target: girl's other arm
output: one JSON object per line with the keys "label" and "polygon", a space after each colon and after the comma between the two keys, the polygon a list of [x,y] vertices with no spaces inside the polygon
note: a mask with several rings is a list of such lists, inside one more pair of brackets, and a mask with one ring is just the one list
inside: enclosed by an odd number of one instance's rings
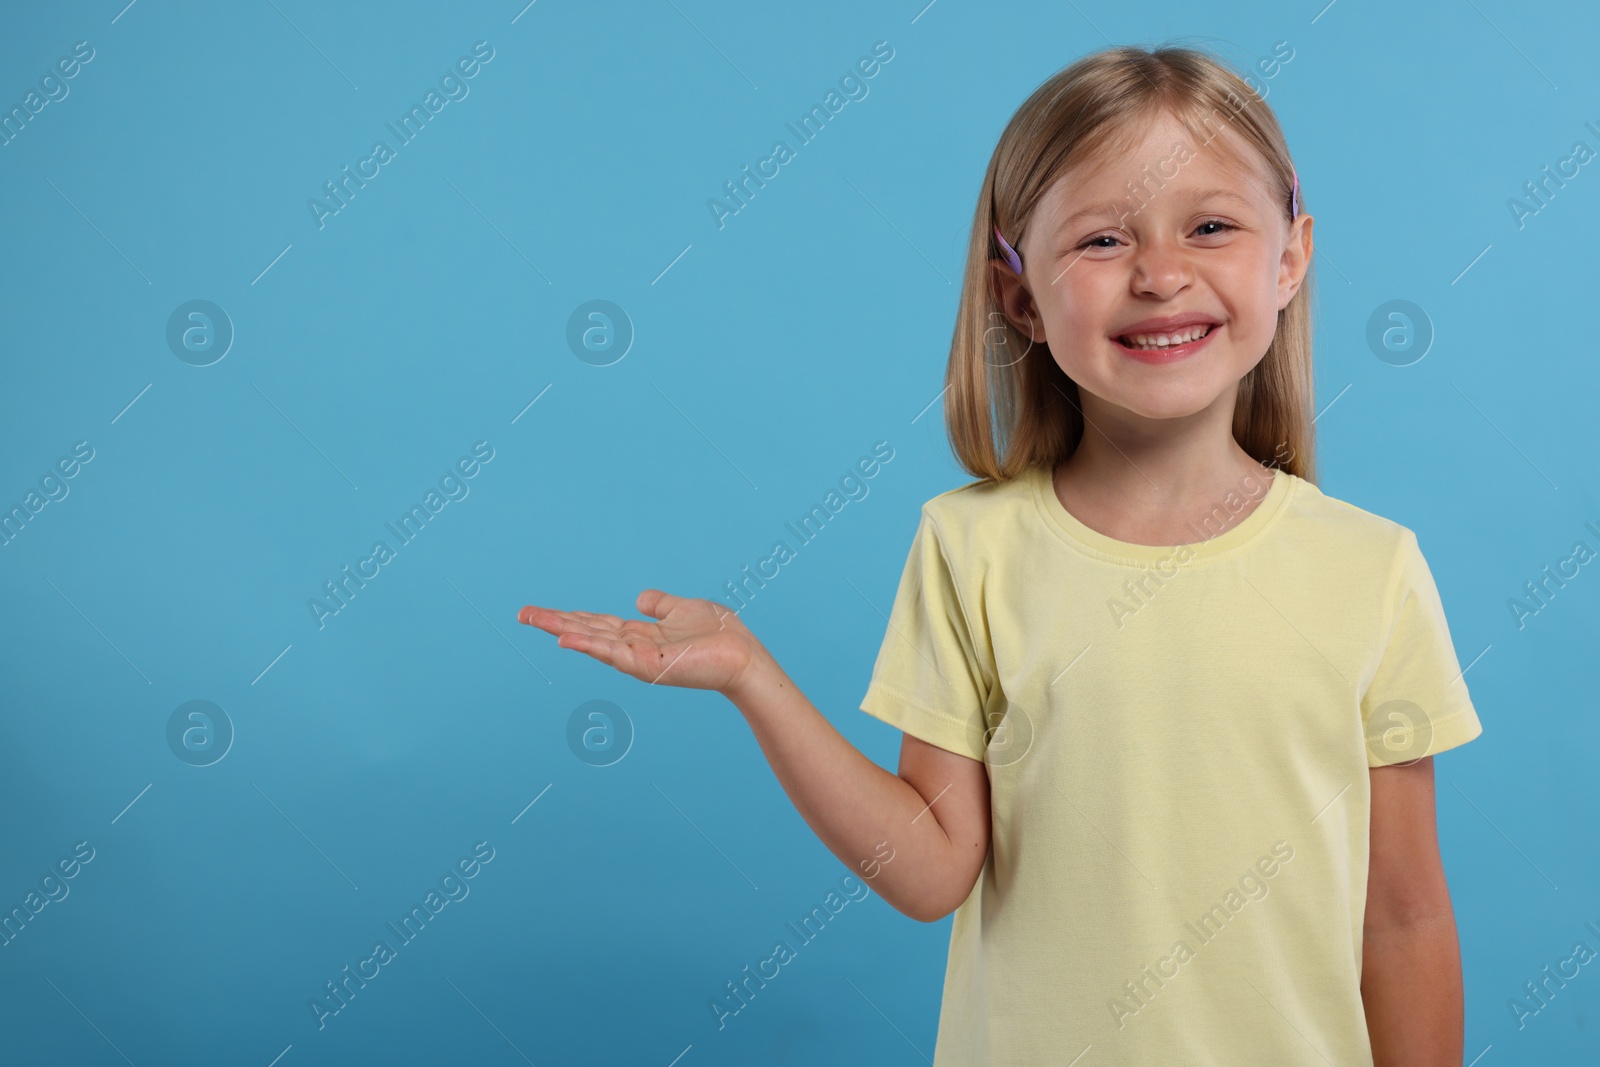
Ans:
{"label": "girl's other arm", "polygon": [[1463,1053],[1463,991],[1458,937],[1436,837],[1433,758],[1427,757],[1409,766],[1371,767],[1371,821],[1369,875],[1364,927],[1361,987],[1375,1067],[1460,1067]]}
{"label": "girl's other arm", "polygon": [[717,690],[742,712],[785,792],[822,842],[896,909],[920,921],[933,922],[953,911],[970,893],[987,856],[991,828],[986,764],[903,735],[899,775],[888,773],[851,745],[815,708],[737,616],[709,600],[676,597],[658,590],[645,590],[637,600],[637,608],[657,621],[624,620],[612,615],[523,607],[518,620],[556,635],[558,646],[579,651],[647,683]]}

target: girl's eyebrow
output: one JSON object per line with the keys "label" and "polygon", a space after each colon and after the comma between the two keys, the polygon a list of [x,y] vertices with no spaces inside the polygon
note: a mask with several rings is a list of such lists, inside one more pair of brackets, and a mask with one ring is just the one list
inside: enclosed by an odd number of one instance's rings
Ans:
{"label": "girl's eyebrow", "polygon": [[[1104,201],[1081,208],[1064,219],[1058,229],[1064,231],[1080,219],[1092,216],[1137,214],[1143,206],[1124,207],[1113,201]],[[1234,190],[1223,188],[1193,190],[1178,194],[1181,199],[1191,203],[1198,203],[1211,200],[1226,200],[1247,208],[1253,206],[1252,201]],[[1158,189],[1145,200],[1145,205],[1160,198],[1162,192]]]}
{"label": "girl's eyebrow", "polygon": [[1201,190],[1186,194],[1185,199],[1195,202],[1217,199],[1230,201],[1247,208],[1253,206],[1253,202],[1247,197],[1232,189],[1217,188],[1215,189]]}
{"label": "girl's eyebrow", "polygon": [[1107,215],[1119,215],[1125,213],[1119,209],[1116,203],[1109,201],[1105,201],[1082,208],[1065,218],[1057,229],[1065,230],[1074,224],[1079,219],[1092,216]]}

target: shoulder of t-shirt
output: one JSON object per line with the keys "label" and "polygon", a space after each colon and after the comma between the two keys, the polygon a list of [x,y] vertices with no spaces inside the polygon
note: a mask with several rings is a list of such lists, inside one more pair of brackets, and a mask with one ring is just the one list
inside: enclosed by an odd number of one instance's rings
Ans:
{"label": "shoulder of t-shirt", "polygon": [[1402,524],[1337,497],[1328,495],[1312,482],[1300,478],[1291,513],[1293,527],[1297,535],[1314,546],[1344,551],[1351,560],[1395,562],[1407,547],[1408,540],[1414,546],[1416,539],[1414,532]]}
{"label": "shoulder of t-shirt", "polygon": [[1017,528],[1018,508],[1034,508],[1026,473],[1007,480],[983,479],[968,482],[932,497],[922,505],[922,513],[946,550],[983,542],[1003,530]]}
{"label": "shoulder of t-shirt", "polygon": [[1339,560],[1346,575],[1383,575],[1380,612],[1386,618],[1392,618],[1406,587],[1414,583],[1422,557],[1415,532],[1405,525],[1323,492],[1319,487],[1302,479],[1296,497],[1296,527],[1309,550]]}

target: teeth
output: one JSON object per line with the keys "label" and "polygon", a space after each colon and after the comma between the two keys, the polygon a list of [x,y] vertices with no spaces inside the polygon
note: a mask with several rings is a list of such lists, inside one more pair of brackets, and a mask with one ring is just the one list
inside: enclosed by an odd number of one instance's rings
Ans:
{"label": "teeth", "polygon": [[1135,334],[1125,335],[1123,339],[1132,347],[1144,349],[1166,347],[1189,342],[1205,336],[1212,327],[1205,325],[1197,325],[1179,329],[1168,333],[1152,334]]}

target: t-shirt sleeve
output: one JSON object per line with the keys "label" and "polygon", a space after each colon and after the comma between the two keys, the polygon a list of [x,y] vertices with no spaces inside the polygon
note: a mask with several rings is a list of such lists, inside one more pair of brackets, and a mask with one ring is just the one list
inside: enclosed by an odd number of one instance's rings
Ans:
{"label": "t-shirt sleeve", "polygon": [[906,561],[861,710],[932,745],[982,761],[986,750],[985,708],[993,689],[993,671],[987,667],[988,634],[971,629],[937,526],[925,507]]}
{"label": "t-shirt sleeve", "polygon": [[1393,609],[1391,629],[1379,665],[1361,701],[1369,767],[1407,763],[1462,745],[1482,733],[1453,645],[1439,594],[1413,531],[1404,529],[1395,574],[1395,586],[1390,599]]}

